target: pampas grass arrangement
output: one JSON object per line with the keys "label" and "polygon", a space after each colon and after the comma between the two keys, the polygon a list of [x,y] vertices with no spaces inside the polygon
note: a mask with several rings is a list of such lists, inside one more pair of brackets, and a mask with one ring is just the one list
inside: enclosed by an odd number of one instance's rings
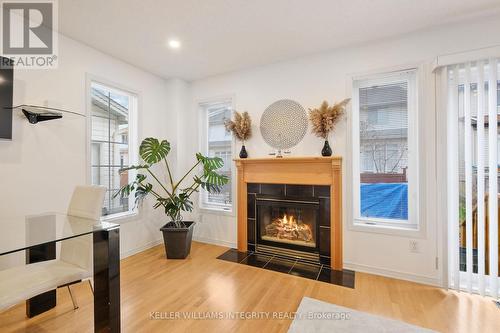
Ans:
{"label": "pampas grass arrangement", "polygon": [[329,106],[328,102],[324,100],[319,108],[309,109],[309,118],[312,124],[312,133],[321,138],[327,140],[329,134],[334,128],[336,124],[340,119],[344,113],[346,105],[349,103],[350,99],[344,99],[344,100],[332,106]]}
{"label": "pampas grass arrangement", "polygon": [[232,132],[235,137],[239,140],[243,142],[250,138],[252,133],[251,128],[251,119],[247,111],[241,113],[234,111],[234,120],[226,120],[224,124],[227,131]]}
{"label": "pampas grass arrangement", "polygon": [[330,132],[332,132],[336,124],[344,114],[346,105],[349,103],[350,99],[344,99],[344,100],[336,104],[329,106],[328,102],[324,100],[319,108],[309,109],[309,118],[312,124],[312,133],[326,141],[322,150],[322,156],[332,156],[332,150],[328,142],[328,137]]}
{"label": "pampas grass arrangement", "polygon": [[241,113],[234,111],[233,121],[229,119],[224,122],[225,127],[227,131],[232,133],[236,138],[242,142],[242,148],[239,154],[240,158],[244,158],[248,157],[248,155],[245,146],[245,141],[249,139],[252,135],[251,124],[251,119],[247,111]]}

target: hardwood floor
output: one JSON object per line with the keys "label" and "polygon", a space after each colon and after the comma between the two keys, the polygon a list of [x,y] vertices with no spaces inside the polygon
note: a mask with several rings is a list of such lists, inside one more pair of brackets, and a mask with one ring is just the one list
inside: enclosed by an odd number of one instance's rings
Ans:
{"label": "hardwood floor", "polygon": [[[166,260],[161,245],[123,260],[121,268],[122,310],[122,332],[286,332],[291,322],[288,318],[268,320],[256,319],[193,320],[183,319],[168,319],[154,320],[150,318],[152,312],[159,311],[162,316],[169,315],[174,318],[176,312],[232,312],[247,311],[292,312],[296,310],[302,297],[306,296],[444,332],[500,332],[500,311],[490,299],[447,291],[419,284],[362,273],[356,273],[356,287],[351,289],[215,259],[228,248],[194,242],[190,260]],[[58,288],[58,307],[32,319],[27,319],[24,314],[24,304],[20,304],[0,314],[0,332],[93,332],[92,311],[92,293],[87,282],[71,286],[80,308],[74,312],[67,288]]]}

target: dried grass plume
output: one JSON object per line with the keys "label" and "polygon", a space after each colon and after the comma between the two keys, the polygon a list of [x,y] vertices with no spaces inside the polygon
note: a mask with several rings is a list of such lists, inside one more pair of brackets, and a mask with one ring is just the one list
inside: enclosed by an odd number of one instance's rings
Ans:
{"label": "dried grass plume", "polygon": [[333,130],[336,124],[340,119],[345,112],[345,106],[349,103],[350,99],[344,99],[344,100],[332,106],[329,106],[328,102],[324,101],[319,108],[309,109],[309,118],[312,124],[312,133],[321,138],[326,139],[328,138],[328,134]]}
{"label": "dried grass plume", "polygon": [[252,134],[251,127],[251,119],[249,115],[246,111],[242,113],[235,111],[234,114],[234,120],[226,120],[224,123],[225,127],[228,132],[232,132],[237,139],[241,141],[245,141],[250,138]]}

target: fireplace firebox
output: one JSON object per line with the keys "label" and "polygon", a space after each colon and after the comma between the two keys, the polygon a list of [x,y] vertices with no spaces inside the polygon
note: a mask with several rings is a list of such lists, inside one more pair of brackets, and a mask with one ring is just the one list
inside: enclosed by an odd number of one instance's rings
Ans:
{"label": "fireplace firebox", "polygon": [[319,248],[318,236],[319,234],[319,224],[318,222],[320,201],[315,198],[294,198],[259,195],[256,198],[257,217],[256,226],[257,246],[263,245],[312,253],[319,253]]}
{"label": "fireplace firebox", "polygon": [[331,223],[330,186],[256,183],[248,183],[247,194],[247,228],[248,250],[257,253],[304,260],[317,264],[324,264],[330,266],[331,256]]}

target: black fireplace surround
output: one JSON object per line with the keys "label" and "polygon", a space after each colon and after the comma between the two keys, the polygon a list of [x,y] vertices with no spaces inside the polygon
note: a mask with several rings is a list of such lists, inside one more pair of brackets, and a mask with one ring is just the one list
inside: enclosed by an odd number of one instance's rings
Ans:
{"label": "black fireplace surround", "polygon": [[247,189],[248,200],[247,215],[248,221],[247,226],[248,250],[257,253],[276,255],[287,257],[297,258],[314,263],[330,266],[330,186],[276,184],[263,184],[249,183]]}

